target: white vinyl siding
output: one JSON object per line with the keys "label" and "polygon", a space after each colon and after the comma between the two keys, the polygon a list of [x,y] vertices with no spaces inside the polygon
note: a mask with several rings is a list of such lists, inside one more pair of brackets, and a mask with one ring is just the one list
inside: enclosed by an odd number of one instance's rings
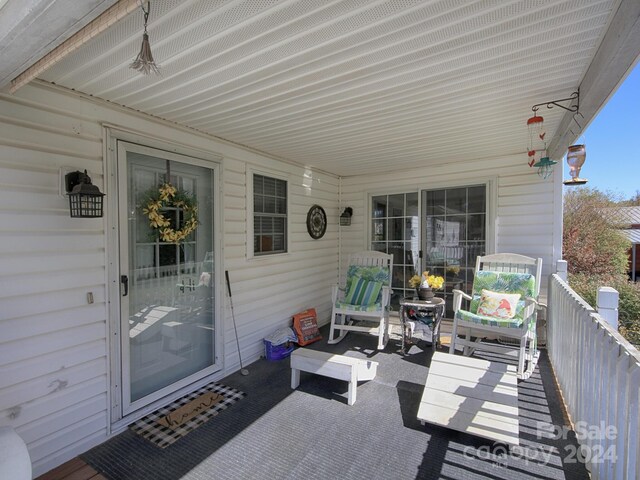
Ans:
{"label": "white vinyl siding", "polygon": [[[263,337],[288,323],[295,312],[311,307],[317,307],[320,323],[328,322],[330,311],[330,285],[336,282],[338,267],[338,216],[339,178],[289,164],[123,108],[36,82],[20,90],[16,95],[0,95],[0,201],[0,257],[0,412],[5,424],[13,426],[26,441],[37,476],[108,438],[112,428],[110,381],[112,360],[109,343],[115,313],[106,301],[112,288],[108,255],[115,237],[106,230],[107,215],[102,219],[70,219],[67,199],[59,196],[59,167],[68,166],[88,171],[94,183],[109,197],[116,192],[107,191],[103,158],[105,153],[103,124],[118,126],[144,136],[222,157],[222,234],[224,268],[229,271],[243,363],[249,364],[263,354]],[[287,176],[289,191],[289,253],[247,260],[247,172],[253,169]],[[223,300],[223,370],[211,380],[221,378],[239,367],[230,308],[223,281],[218,279],[217,296]],[[313,204],[321,204],[329,216],[327,233],[320,241],[309,238],[305,224],[307,211]],[[86,302],[88,292],[93,293],[93,304]]]}

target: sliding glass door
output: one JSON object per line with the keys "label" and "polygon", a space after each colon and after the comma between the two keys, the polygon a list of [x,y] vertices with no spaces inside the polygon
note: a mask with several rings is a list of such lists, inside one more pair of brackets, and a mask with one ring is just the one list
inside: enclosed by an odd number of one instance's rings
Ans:
{"label": "sliding glass door", "polygon": [[445,280],[444,290],[435,292],[439,296],[443,296],[447,302],[447,316],[452,317],[451,302],[453,289],[470,290],[473,280],[473,272],[476,256],[485,254],[487,242],[487,184],[431,189],[414,192],[371,196],[370,249],[393,254],[392,308],[396,309],[402,296],[411,296],[416,292],[407,284],[412,275],[428,270],[431,274],[443,276]]}
{"label": "sliding glass door", "polygon": [[408,281],[419,267],[419,229],[418,196],[417,192],[403,194],[381,195],[372,197],[371,249],[393,255],[393,262],[392,295],[391,304],[393,309],[397,310],[401,298],[411,294],[413,290],[409,288]]}
{"label": "sliding glass door", "polygon": [[475,262],[478,255],[484,255],[486,251],[486,230],[487,206],[485,185],[427,190],[422,191],[421,199],[422,215],[422,232],[423,270],[428,270],[431,274],[443,276],[445,280],[444,291],[437,294],[444,295],[447,307],[447,317],[451,317],[453,313],[451,309],[452,289],[459,289],[469,293],[472,287]]}

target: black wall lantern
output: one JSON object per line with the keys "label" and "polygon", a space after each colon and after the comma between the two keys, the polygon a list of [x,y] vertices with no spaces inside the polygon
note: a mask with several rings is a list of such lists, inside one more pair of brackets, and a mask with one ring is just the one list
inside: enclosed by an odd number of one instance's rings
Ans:
{"label": "black wall lantern", "polygon": [[92,185],[90,178],[85,169],[84,173],[79,171],[71,172],[65,175],[65,188],[69,198],[70,214],[71,218],[97,218],[103,216],[103,198],[105,194],[101,193],[97,186]]}
{"label": "black wall lantern", "polygon": [[350,226],[351,224],[351,218],[353,214],[353,209],[350,207],[346,207],[342,214],[340,216],[340,226]]}

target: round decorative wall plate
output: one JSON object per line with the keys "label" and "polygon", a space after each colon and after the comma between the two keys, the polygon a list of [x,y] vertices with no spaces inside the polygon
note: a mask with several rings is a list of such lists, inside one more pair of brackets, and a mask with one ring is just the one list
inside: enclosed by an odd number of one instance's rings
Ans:
{"label": "round decorative wall plate", "polygon": [[321,206],[317,205],[313,205],[308,211],[306,223],[308,232],[310,236],[314,239],[319,239],[324,236],[327,226],[327,221],[326,214],[324,210]]}

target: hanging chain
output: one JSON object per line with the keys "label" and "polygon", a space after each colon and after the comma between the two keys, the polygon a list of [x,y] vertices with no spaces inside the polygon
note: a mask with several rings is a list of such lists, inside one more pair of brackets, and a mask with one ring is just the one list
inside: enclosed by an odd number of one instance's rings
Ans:
{"label": "hanging chain", "polygon": [[144,27],[143,38],[141,48],[136,58],[129,66],[133,69],[137,70],[141,73],[147,75],[152,72],[159,75],[159,67],[154,61],[149,41],[149,37],[147,32],[148,20],[150,12],[150,1],[139,0],[139,4],[144,16]]}
{"label": "hanging chain", "polygon": [[[145,2],[143,0],[140,5],[144,15],[144,32],[147,33],[147,28],[148,20],[150,12],[150,1]],[[146,9],[145,10],[144,6],[144,3],[148,4]]]}

